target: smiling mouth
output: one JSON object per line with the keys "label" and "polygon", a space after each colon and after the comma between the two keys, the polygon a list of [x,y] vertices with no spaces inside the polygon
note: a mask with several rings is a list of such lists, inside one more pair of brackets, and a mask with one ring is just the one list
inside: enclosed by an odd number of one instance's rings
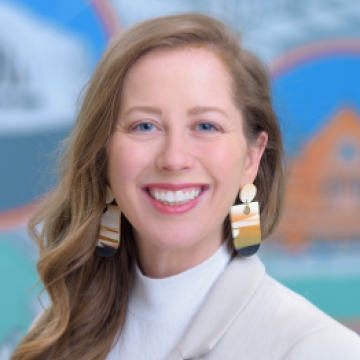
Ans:
{"label": "smiling mouth", "polygon": [[195,199],[200,196],[205,189],[205,186],[199,186],[197,187],[191,187],[179,190],[173,191],[167,189],[161,188],[151,187],[147,187],[146,190],[152,198],[166,206],[176,206],[183,205]]}

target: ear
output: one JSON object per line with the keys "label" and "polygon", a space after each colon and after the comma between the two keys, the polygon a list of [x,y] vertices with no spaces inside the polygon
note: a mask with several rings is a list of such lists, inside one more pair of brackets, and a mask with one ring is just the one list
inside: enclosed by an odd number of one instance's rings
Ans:
{"label": "ear", "polygon": [[268,134],[263,130],[258,137],[255,143],[248,145],[247,152],[246,165],[244,174],[241,186],[243,187],[247,184],[253,183],[257,175],[258,170],[261,158],[263,154],[267,144],[268,140]]}

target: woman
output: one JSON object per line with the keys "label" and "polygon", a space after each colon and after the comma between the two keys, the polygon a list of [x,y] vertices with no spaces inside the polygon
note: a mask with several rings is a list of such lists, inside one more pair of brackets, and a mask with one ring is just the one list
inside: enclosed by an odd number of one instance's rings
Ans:
{"label": "woman", "polygon": [[[330,359],[360,359],[360,341],[357,335],[330,318],[299,296],[266,275],[263,265],[255,254],[261,241],[275,230],[282,212],[285,188],[284,154],[279,124],[272,108],[268,79],[264,68],[252,54],[241,48],[239,38],[222,23],[202,15],[188,14],[150,20],[132,27],[113,40],[99,64],[90,82],[62,164],[62,176],[58,186],[30,224],[30,229],[40,248],[39,273],[52,303],[41,315],[13,354],[12,359],[269,359],[273,360]],[[41,221],[44,225],[39,235],[34,229]]]}

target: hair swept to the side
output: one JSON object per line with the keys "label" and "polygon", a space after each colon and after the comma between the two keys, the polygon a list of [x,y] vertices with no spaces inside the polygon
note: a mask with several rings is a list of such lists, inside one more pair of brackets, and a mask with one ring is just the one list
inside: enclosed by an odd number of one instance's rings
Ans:
{"label": "hair swept to the side", "polygon": [[[204,47],[218,54],[224,62],[232,76],[234,101],[243,114],[245,134],[249,142],[254,141],[262,129],[268,133],[269,140],[263,156],[255,183],[258,189],[257,199],[260,203],[262,236],[266,237],[272,233],[278,224],[283,207],[285,186],[283,143],[278,120],[272,108],[269,82],[265,67],[249,52],[241,47],[240,37],[221,22],[207,16],[198,14],[184,14],[159,18],[137,24],[124,31],[112,40],[99,63],[88,85],[76,123],[68,141],[67,149],[62,158],[60,180],[57,187],[49,196],[31,220],[29,226],[30,234],[40,248],[40,257],[37,267],[45,289],[50,298],[50,304],[12,354],[11,360],[59,359],[76,360],[105,359],[124,324],[130,281],[130,273],[136,254],[131,225],[123,215],[121,223],[122,238],[118,252],[112,258],[101,258],[95,252],[99,223],[105,202],[105,190],[107,165],[106,146],[119,111],[123,81],[131,65],[141,56],[157,49],[169,49],[187,47]],[[231,241],[229,218],[224,224],[224,240]],[[41,232],[36,230],[41,223]]]}

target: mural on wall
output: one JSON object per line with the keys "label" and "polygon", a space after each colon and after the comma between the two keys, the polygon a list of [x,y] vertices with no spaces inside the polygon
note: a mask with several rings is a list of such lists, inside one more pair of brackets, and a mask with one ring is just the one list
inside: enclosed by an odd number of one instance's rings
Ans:
{"label": "mural on wall", "polygon": [[[21,0],[15,1],[0,1],[0,199],[0,279],[1,289],[0,308],[0,360],[8,359],[11,351],[28,329],[29,325],[41,308],[37,295],[41,288],[40,284],[31,290],[38,280],[36,269],[37,249],[26,234],[26,224],[36,206],[55,183],[51,168],[56,167],[56,161],[50,155],[69,132],[73,124],[77,99],[106,43],[109,29],[103,26],[97,8],[90,6],[86,1],[54,1],[50,2]],[[46,303],[46,296],[41,298]]]}
{"label": "mural on wall", "polygon": [[278,238],[294,247],[308,246],[313,241],[327,241],[331,242],[340,241],[347,242],[359,240],[360,228],[360,223],[357,215],[360,210],[360,117],[353,108],[345,107],[340,109],[325,125],[317,135],[310,140],[298,155],[294,159],[292,175],[287,192],[287,206],[283,221],[277,233]]}
{"label": "mural on wall", "polygon": [[260,254],[270,274],[291,288],[308,298],[326,312],[360,333],[360,229],[356,214],[360,209],[360,94],[358,87],[360,76],[360,3],[355,0],[346,1],[334,0],[271,2],[263,0],[242,1],[230,0],[193,1],[137,0],[57,0],[50,2],[35,0],[0,0],[0,280],[2,292],[8,295],[0,298],[0,360],[6,359],[41,307],[37,299],[40,285],[27,292],[37,281],[36,266],[37,250],[26,234],[26,224],[37,205],[56,182],[51,169],[56,168],[56,157],[50,156],[69,132],[74,122],[79,94],[90,75],[109,38],[123,28],[151,17],[187,11],[196,11],[216,16],[243,30],[243,45],[253,51],[269,65],[273,86],[275,108],[284,122],[285,137],[293,165],[293,171],[289,182],[285,215],[276,234],[263,244]]}
{"label": "mural on wall", "polygon": [[286,141],[291,154],[292,170],[288,186],[285,213],[279,228],[270,241],[275,248],[264,254],[269,272],[284,283],[309,299],[316,305],[360,333],[360,226],[356,215],[360,207],[360,94],[357,89],[360,76],[360,40],[337,40],[323,41],[295,48],[276,59],[271,65],[275,96],[286,103],[288,120],[285,130]]}

